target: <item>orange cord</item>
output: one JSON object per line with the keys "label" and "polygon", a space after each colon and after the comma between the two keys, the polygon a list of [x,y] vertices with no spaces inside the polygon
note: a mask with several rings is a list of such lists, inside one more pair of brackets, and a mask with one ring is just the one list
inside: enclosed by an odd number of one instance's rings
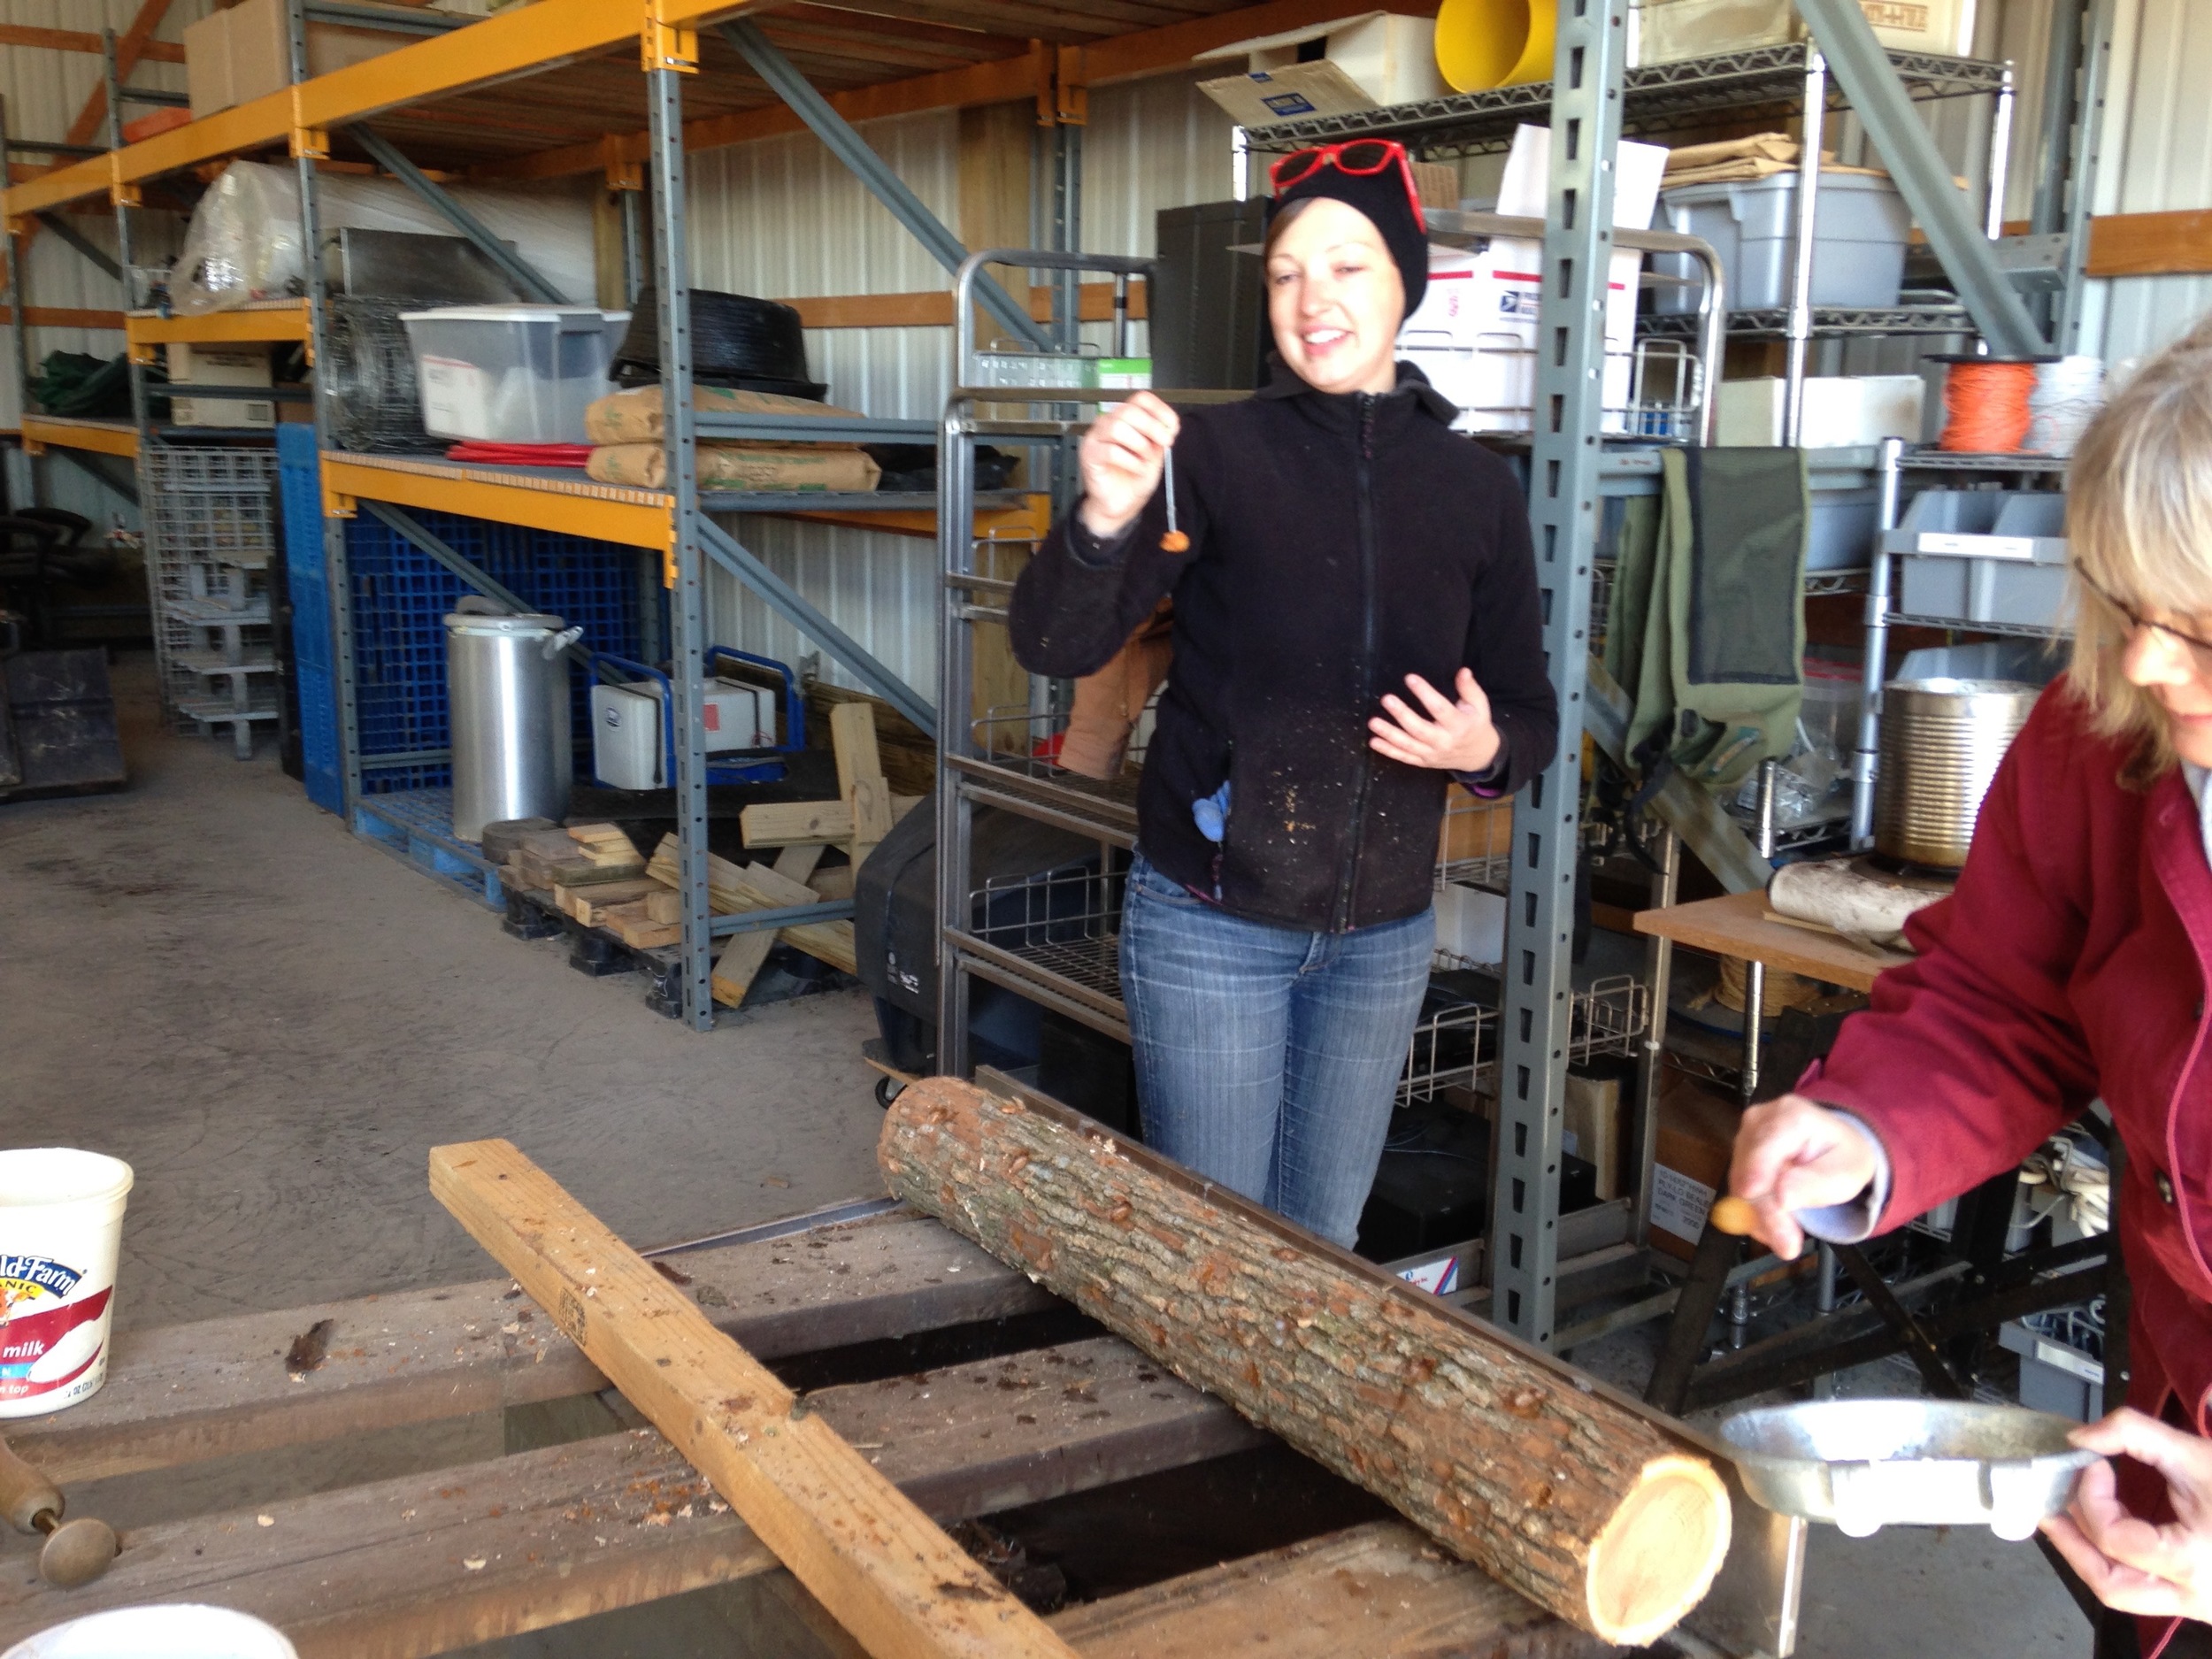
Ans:
{"label": "orange cord", "polygon": [[2037,383],[2037,367],[2034,364],[1991,360],[1950,364],[1944,393],[1947,422],[1938,444],[1945,451],[1987,454],[2019,452],[2033,421],[2031,403]]}

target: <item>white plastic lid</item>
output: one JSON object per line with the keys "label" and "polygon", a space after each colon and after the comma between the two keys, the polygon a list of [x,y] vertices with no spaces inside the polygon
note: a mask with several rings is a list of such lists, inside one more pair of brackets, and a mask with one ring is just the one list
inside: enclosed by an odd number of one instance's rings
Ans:
{"label": "white plastic lid", "polygon": [[42,1632],[7,1649],[0,1659],[142,1659],[156,1653],[168,1659],[296,1659],[296,1649],[280,1631],[258,1619],[226,1609],[192,1603],[116,1609],[69,1621]]}
{"label": "white plastic lid", "polygon": [[109,1156],[72,1148],[44,1148],[0,1150],[0,1208],[12,1209],[113,1200],[128,1193],[134,1184],[134,1173],[130,1164]]}

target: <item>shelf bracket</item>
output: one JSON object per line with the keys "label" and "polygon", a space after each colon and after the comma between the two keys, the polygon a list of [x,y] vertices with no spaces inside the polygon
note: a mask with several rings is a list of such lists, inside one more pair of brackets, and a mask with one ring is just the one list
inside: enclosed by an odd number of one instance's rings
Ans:
{"label": "shelf bracket", "polygon": [[667,23],[661,19],[657,4],[649,7],[641,34],[641,69],[648,73],[662,70],[695,74],[700,66],[697,29]]}
{"label": "shelf bracket", "polygon": [[[833,106],[784,56],[756,24],[742,19],[722,25],[722,34],[778,96],[948,272],[958,272],[969,251]],[[987,275],[977,283],[979,300],[1001,324],[1034,350],[1055,350],[1048,335],[1000,285]]]}
{"label": "shelf bracket", "polygon": [[1994,352],[2008,357],[2037,356],[2046,351],[2046,342],[1961,191],[1861,7],[1852,0],[1798,0],[1799,10],[1863,126],[1982,335]]}

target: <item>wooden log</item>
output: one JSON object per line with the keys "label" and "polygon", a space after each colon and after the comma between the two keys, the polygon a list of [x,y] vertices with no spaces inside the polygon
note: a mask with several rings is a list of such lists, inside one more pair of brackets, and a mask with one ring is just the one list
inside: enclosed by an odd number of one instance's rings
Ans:
{"label": "wooden log", "polygon": [[701,1471],[758,1536],[870,1653],[886,1659],[980,1659],[984,1655],[1071,1659],[1073,1652],[957,1546],[820,1415],[810,1410],[766,1367],[711,1326],[697,1307],[509,1142],[494,1140],[436,1148],[430,1154],[431,1190],[617,1386]]}
{"label": "wooden log", "polygon": [[1454,1552],[1580,1628],[1623,1646],[1642,1646],[1671,1628],[1703,1597],[1727,1552],[1731,1502],[1709,1461],[1687,1454],[1655,1423],[1539,1353],[1455,1315],[1370,1267],[1141,1148],[1122,1148],[1088,1121],[946,1079],[926,1079],[899,1094],[887,1116],[878,1154],[891,1188],[1080,1307],[1191,1382],[1221,1394],[1255,1421],[1396,1507]]}

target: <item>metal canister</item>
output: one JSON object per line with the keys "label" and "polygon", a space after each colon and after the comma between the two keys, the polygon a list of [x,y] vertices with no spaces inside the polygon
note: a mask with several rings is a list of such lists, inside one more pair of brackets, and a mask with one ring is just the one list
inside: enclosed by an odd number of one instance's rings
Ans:
{"label": "metal canister", "polygon": [[486,823],[530,817],[565,818],[573,770],[570,676],[564,651],[581,631],[566,629],[561,618],[545,614],[499,614],[480,600],[465,599],[445,618],[451,742],[452,811],[456,836],[465,841],[480,841]]}
{"label": "metal canister", "polygon": [[1982,801],[2009,745],[2026,721],[2040,692],[2036,686],[2018,682],[1945,678],[1892,682],[1883,692],[1875,823],[1876,849],[1886,856],[1919,865],[1957,869],[1966,859]]}

